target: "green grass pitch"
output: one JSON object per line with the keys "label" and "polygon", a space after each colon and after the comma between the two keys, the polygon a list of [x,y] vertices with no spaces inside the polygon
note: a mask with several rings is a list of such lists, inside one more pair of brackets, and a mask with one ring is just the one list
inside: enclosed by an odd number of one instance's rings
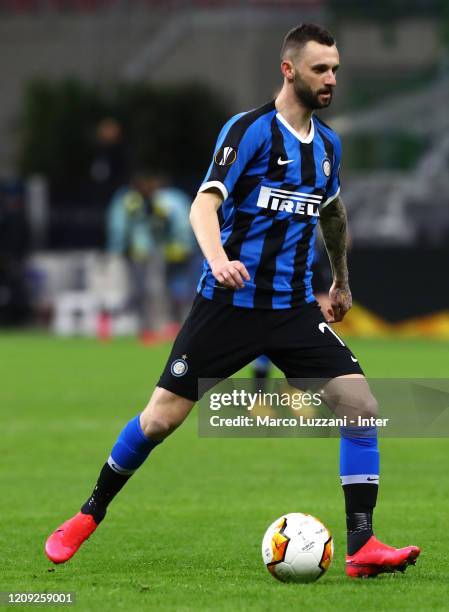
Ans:
{"label": "green grass pitch", "polygon": [[[262,439],[200,439],[197,435],[197,416],[195,410],[185,424],[159,447],[112,504],[105,522],[68,565],[52,566],[43,554],[44,539],[60,522],[75,513],[88,494],[120,428],[144,406],[161,369],[169,347],[146,348],[131,340],[118,340],[105,345],[92,340],[63,340],[39,335],[3,334],[0,338],[1,473],[0,591],[41,592],[76,592],[77,610],[377,610],[447,610],[447,588],[449,572],[448,499],[448,439],[385,439],[381,441],[382,478],[375,524],[377,536],[394,545],[418,544],[424,549],[416,567],[409,568],[405,574],[385,575],[374,580],[351,581],[344,576],[344,516],[341,490],[338,481],[338,440]],[[326,577],[311,585],[287,585],[276,582],[263,567],[260,550],[261,538],[266,528],[279,514],[300,510],[319,516],[332,531],[335,539],[335,559]],[[370,376],[449,377],[448,344],[428,341],[354,341],[349,343]]]}

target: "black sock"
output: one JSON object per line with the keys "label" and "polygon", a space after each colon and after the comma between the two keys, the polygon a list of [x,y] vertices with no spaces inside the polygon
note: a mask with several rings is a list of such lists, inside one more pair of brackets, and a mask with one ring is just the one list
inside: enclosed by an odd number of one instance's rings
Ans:
{"label": "black sock", "polygon": [[369,539],[373,535],[372,524],[372,512],[352,513],[346,514],[347,532],[347,551],[349,555],[355,554]]}
{"label": "black sock", "polygon": [[91,495],[81,508],[82,514],[91,514],[97,524],[102,521],[106,513],[107,508],[109,504],[129,479],[131,475],[123,475],[116,472],[110,467],[108,463],[105,463],[101,471],[94,489]]}
{"label": "black sock", "polygon": [[349,555],[355,554],[369,539],[373,535],[372,522],[373,511],[377,500],[378,484],[357,483],[343,486],[345,498],[347,531],[347,551]]}

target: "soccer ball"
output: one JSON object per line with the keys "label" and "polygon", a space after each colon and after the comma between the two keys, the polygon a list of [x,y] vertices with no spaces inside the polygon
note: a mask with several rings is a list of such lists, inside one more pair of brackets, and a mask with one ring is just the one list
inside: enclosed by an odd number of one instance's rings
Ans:
{"label": "soccer ball", "polygon": [[328,529],[317,519],[311,515],[299,513],[289,513],[279,518],[270,525],[264,536],[262,544],[262,558],[267,568],[274,577],[284,582],[306,583],[314,581],[321,577],[330,566],[333,556],[333,539]]}

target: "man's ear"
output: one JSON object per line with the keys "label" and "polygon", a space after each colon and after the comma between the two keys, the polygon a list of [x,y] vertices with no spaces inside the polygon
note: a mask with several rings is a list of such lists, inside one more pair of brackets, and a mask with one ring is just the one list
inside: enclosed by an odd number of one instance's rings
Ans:
{"label": "man's ear", "polygon": [[292,61],[288,59],[283,59],[281,62],[281,71],[284,77],[289,81],[293,81],[294,79],[294,69]]}

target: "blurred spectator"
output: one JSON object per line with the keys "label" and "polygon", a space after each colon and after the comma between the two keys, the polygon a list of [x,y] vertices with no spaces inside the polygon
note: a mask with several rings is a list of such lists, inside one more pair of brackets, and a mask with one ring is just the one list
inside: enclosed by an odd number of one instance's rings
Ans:
{"label": "blurred spectator", "polygon": [[151,221],[153,184],[144,173],[135,173],[130,185],[120,188],[113,197],[108,211],[107,224],[108,251],[122,256],[127,260],[129,276],[129,295],[123,309],[138,314],[139,328],[141,334],[148,332],[152,327],[148,280],[149,272],[149,265],[156,252],[156,246]]}
{"label": "blurred spectator", "polygon": [[28,295],[25,280],[24,260],[29,246],[29,234],[25,216],[23,185],[17,180],[9,180],[0,184],[0,324],[20,324],[26,320],[30,311]]}
{"label": "blurred spectator", "polygon": [[160,176],[153,176],[154,185],[153,200],[153,209],[156,216],[165,221],[162,237],[165,266],[166,285],[170,302],[170,312],[171,326],[167,331],[175,334],[186,316],[195,292],[196,283],[199,277],[202,257],[199,251],[190,225],[189,216],[191,198],[182,190],[167,185],[168,181]]}
{"label": "blurred spectator", "polygon": [[193,298],[201,264],[201,258],[189,223],[190,197],[180,189],[170,186],[167,177],[145,170],[135,172],[130,186],[119,189],[113,197],[108,214],[108,251],[125,256],[128,263],[130,294],[124,309],[138,314],[140,332],[146,339],[153,340],[153,327],[151,301],[149,283],[149,267],[157,252],[163,255],[165,271],[165,284],[169,303],[168,324],[164,330],[164,334],[172,336],[177,331],[185,316]]}
{"label": "blurred spectator", "polygon": [[90,180],[89,199],[93,205],[105,208],[118,188],[127,183],[128,179],[126,148],[121,124],[115,119],[111,117],[106,117],[99,122],[96,129],[94,153],[90,167]]}

